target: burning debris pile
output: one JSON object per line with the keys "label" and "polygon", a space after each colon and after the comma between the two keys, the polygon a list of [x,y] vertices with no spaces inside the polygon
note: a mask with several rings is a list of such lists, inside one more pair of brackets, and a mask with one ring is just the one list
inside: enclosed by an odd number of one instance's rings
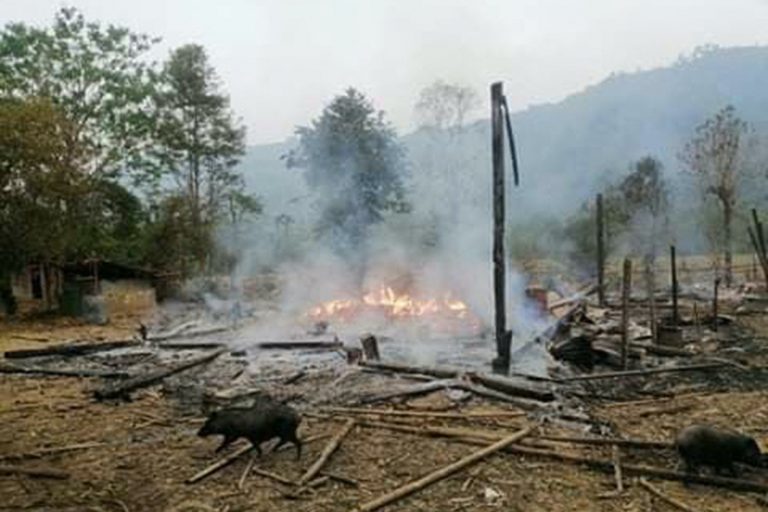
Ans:
{"label": "burning debris pile", "polygon": [[437,298],[428,298],[416,297],[406,292],[398,292],[389,286],[382,285],[374,291],[363,294],[361,298],[338,299],[330,300],[311,308],[307,315],[316,321],[337,322],[346,322],[363,317],[380,316],[389,320],[417,318],[431,320],[437,325],[441,322],[460,322],[465,325],[478,326],[480,321],[469,309],[466,303],[454,297],[452,293],[448,292]]}

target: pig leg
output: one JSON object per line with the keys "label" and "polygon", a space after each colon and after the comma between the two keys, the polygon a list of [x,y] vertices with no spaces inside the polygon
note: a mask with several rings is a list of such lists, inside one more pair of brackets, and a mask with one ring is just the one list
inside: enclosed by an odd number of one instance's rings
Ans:
{"label": "pig leg", "polygon": [[296,460],[299,460],[301,456],[302,447],[302,443],[300,439],[296,436],[296,431],[291,431],[288,437],[290,441],[294,444],[295,444],[297,451],[297,455]]}
{"label": "pig leg", "polygon": [[301,441],[297,437],[295,431],[290,431],[283,433],[279,439],[279,441],[275,447],[275,450],[281,446],[289,442],[293,443],[297,449],[297,460],[300,459],[302,445]]}
{"label": "pig leg", "polygon": [[232,436],[225,436],[221,444],[215,451],[215,453],[219,453],[220,452],[237,439],[236,437]]}

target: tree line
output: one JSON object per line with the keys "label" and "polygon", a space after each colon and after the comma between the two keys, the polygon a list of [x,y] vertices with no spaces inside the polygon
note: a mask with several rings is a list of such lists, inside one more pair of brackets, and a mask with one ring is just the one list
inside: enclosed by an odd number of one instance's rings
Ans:
{"label": "tree line", "polygon": [[51,26],[40,28],[12,22],[0,30],[0,296],[11,310],[10,276],[28,263],[39,263],[43,268],[83,258],[100,258],[188,275],[227,264],[226,255],[219,254],[214,239],[215,226],[261,211],[258,199],[246,193],[242,176],[235,168],[245,151],[245,129],[230,108],[229,101],[202,45],[190,44],[174,49],[163,64],[151,63],[146,55],[159,40],[121,27],[90,22],[74,8],[59,9]]}

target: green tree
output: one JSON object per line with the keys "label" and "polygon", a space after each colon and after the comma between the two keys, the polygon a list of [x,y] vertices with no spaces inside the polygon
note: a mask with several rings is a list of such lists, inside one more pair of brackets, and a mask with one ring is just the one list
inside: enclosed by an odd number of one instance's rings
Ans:
{"label": "green tree", "polygon": [[696,128],[694,137],[686,144],[680,158],[687,170],[697,178],[705,201],[711,197],[715,198],[722,215],[722,243],[715,249],[724,252],[725,282],[729,287],[732,283],[732,228],[742,182],[748,170],[744,162],[748,129],[747,124],[737,116],[732,106],[726,106]]}
{"label": "green tree", "polygon": [[64,156],[73,159],[81,146],[89,150],[89,160],[80,162],[91,174],[103,177],[114,177],[123,172],[132,171],[132,176],[137,182],[156,177],[157,166],[153,166],[147,150],[152,144],[152,129],[153,111],[151,99],[156,80],[151,66],[143,58],[156,40],[121,27],[111,25],[106,27],[85,20],[82,14],[72,8],[64,8],[56,13],[53,25],[46,28],[34,28],[21,23],[9,23],[0,33],[0,97],[21,99],[41,97],[51,99],[73,126],[65,140],[68,151]]}
{"label": "green tree", "polygon": [[336,97],[311,124],[297,129],[298,147],[286,155],[287,167],[303,169],[307,184],[314,190],[319,208],[318,233],[349,261],[359,261],[371,226],[382,221],[387,211],[403,212],[408,208],[404,198],[403,177],[406,171],[404,151],[398,142],[394,129],[385,121],[383,112],[375,110],[372,104],[364,95],[350,87],[345,93]]}
{"label": "green tree", "polygon": [[213,231],[217,223],[247,213],[256,213],[261,210],[259,203],[244,192],[244,181],[236,167],[245,151],[245,128],[236,121],[230,108],[228,96],[220,91],[219,82],[202,46],[190,44],[174,50],[164,67],[161,89],[156,99],[159,115],[157,136],[159,141],[157,157],[175,177],[179,190],[175,195],[186,199],[187,205],[183,208],[178,207],[174,209],[176,215],[189,215],[187,231],[196,242],[190,248],[202,270],[208,262],[213,250]]}
{"label": "green tree", "polygon": [[[9,280],[11,273],[30,261],[40,262],[46,274],[51,264],[60,263],[83,249],[83,243],[80,228],[83,200],[89,192],[89,178],[79,163],[87,158],[84,150],[70,145],[72,133],[76,128],[49,100],[0,100],[0,291],[9,306]],[[44,291],[44,300],[49,306],[54,301],[51,292],[47,287]]]}

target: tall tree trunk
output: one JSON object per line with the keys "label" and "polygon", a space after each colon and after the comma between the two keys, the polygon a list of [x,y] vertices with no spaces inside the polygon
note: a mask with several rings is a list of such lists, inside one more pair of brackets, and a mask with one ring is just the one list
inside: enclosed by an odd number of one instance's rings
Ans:
{"label": "tall tree trunk", "polygon": [[732,274],[732,222],[733,210],[730,201],[724,201],[723,204],[724,237],[725,281],[726,287],[731,287],[733,275]]}

